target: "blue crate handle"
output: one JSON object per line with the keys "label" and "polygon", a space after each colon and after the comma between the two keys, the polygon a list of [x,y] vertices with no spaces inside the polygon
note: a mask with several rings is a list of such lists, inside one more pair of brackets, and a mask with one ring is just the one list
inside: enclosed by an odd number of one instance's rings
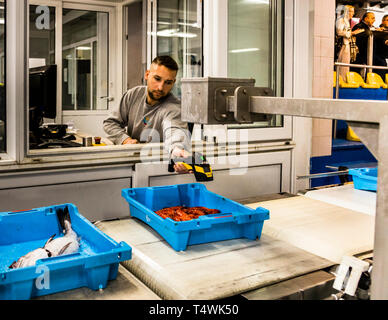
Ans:
{"label": "blue crate handle", "polygon": [[201,220],[210,220],[208,221],[212,224],[215,224],[231,222],[235,221],[236,219],[233,213],[224,213],[222,214],[216,214],[216,216],[212,215],[208,215],[202,216]]}

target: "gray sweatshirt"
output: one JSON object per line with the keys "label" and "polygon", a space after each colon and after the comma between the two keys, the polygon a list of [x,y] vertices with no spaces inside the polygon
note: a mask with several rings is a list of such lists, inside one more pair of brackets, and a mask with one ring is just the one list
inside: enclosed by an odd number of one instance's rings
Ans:
{"label": "gray sweatshirt", "polygon": [[112,113],[103,123],[103,127],[109,138],[114,144],[119,145],[129,137],[143,143],[154,142],[164,142],[164,148],[169,154],[176,147],[187,150],[189,150],[190,144],[190,135],[188,131],[187,123],[181,121],[180,102],[174,95],[170,94],[161,102],[153,106],[149,105],[146,101],[146,86],[137,86],[127,91],[123,96],[120,102],[119,108]]}

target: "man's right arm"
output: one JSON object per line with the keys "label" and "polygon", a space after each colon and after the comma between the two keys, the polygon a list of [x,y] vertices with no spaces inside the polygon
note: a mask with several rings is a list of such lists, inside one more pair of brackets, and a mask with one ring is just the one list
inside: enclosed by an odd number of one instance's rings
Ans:
{"label": "man's right arm", "polygon": [[116,145],[131,143],[137,143],[137,140],[131,139],[127,133],[126,128],[128,125],[128,116],[130,108],[129,101],[130,92],[128,90],[121,99],[120,104],[118,109],[112,112],[108,118],[103,121],[103,128],[107,135],[107,138],[112,141]]}

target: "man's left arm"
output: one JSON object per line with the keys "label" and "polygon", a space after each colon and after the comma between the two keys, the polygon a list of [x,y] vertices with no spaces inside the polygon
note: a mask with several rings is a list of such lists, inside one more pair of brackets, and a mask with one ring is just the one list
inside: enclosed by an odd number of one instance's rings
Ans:
{"label": "man's left arm", "polygon": [[[191,134],[189,131],[187,123],[181,120],[181,115],[179,110],[173,110],[168,113],[164,119],[162,123],[163,134],[164,148],[166,151],[172,158],[177,157],[184,157],[189,156],[191,148]],[[181,171],[180,169],[175,171]]]}

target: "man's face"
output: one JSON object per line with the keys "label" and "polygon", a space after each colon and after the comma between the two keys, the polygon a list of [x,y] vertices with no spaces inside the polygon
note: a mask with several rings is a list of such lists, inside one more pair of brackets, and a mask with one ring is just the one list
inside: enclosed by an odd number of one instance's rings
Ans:
{"label": "man's face", "polygon": [[382,22],[383,26],[386,28],[388,28],[388,17],[386,17]]}
{"label": "man's face", "polygon": [[370,27],[372,26],[375,21],[375,17],[374,13],[368,13],[364,20],[366,24]]}
{"label": "man's face", "polygon": [[155,64],[151,64],[150,69],[146,71],[145,76],[146,81],[147,79],[147,87],[148,95],[152,101],[156,101],[160,100],[169,94],[173,87],[176,80],[176,76],[177,72],[169,69],[164,66]]}

